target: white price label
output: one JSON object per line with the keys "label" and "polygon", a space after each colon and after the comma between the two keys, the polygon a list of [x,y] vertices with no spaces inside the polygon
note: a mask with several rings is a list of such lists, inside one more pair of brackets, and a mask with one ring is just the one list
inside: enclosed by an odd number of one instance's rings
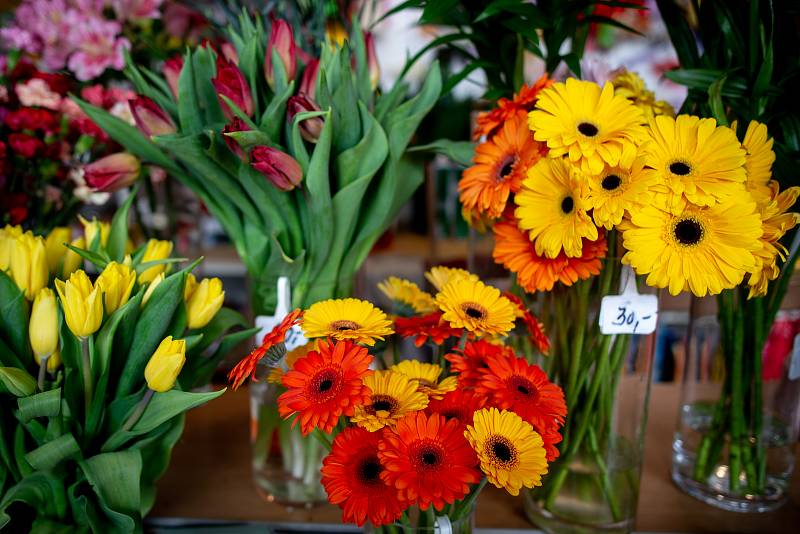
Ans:
{"label": "white price label", "polygon": [[655,331],[658,315],[658,298],[654,295],[640,295],[636,288],[635,276],[631,268],[625,265],[622,272],[623,289],[622,294],[603,297],[599,317],[599,323],[601,331],[604,335],[619,334],[631,334],[646,335]]}
{"label": "white price label", "polygon": [[[279,277],[277,284],[277,302],[274,316],[257,316],[255,321],[256,325],[260,330],[256,336],[256,343],[260,344],[264,336],[280,323],[290,311],[289,307],[291,302],[291,292],[289,280],[285,277]],[[307,343],[304,333],[299,325],[295,325],[286,333],[285,342],[287,352],[292,350]]]}
{"label": "white price label", "polygon": [[788,376],[789,380],[794,380],[800,377],[800,334],[797,334],[794,339],[792,352],[790,366]]}

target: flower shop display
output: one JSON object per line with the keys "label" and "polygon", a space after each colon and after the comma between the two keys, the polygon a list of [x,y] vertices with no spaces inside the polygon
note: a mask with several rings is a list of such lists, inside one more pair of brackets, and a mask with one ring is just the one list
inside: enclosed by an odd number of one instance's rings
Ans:
{"label": "flower shop display", "polygon": [[[87,221],[82,248],[63,246],[70,234],[57,228],[47,238],[7,226],[0,237],[0,251],[10,251],[10,265],[3,260],[0,271],[0,496],[0,526],[13,531],[46,531],[141,532],[143,519],[155,501],[155,483],[167,468],[173,447],[182,434],[185,411],[218,397],[225,390],[197,393],[190,390],[208,383],[220,359],[237,343],[253,335],[254,330],[241,330],[245,323],[239,314],[222,306],[224,292],[218,279],[196,281],[191,272],[199,260],[180,270],[169,270],[177,258],[146,259],[152,244],[127,250],[127,204],[109,226]],[[91,261],[98,274],[94,280],[81,268],[82,257]]]}
{"label": "flower shop display", "polygon": [[[473,510],[480,491],[488,482],[517,496],[521,489],[541,485],[549,463],[559,455],[556,448],[567,411],[563,393],[539,367],[518,356],[506,342],[515,327],[534,337],[536,345],[547,351],[547,339],[535,317],[510,298],[466,271],[437,267],[427,274],[436,282],[437,295],[428,294],[409,281],[390,277],[381,287],[392,298],[401,314],[392,319],[371,303],[352,298],[320,301],[306,309],[289,312],[263,339],[263,343],[232,370],[229,376],[235,389],[250,376],[279,384],[278,410],[270,424],[259,424],[257,439],[288,454],[279,424],[295,425],[322,450],[321,483],[329,501],[343,509],[343,521],[367,526],[367,532],[473,532]],[[436,349],[433,364],[401,358],[395,334],[414,338],[419,346],[428,343]],[[286,337],[297,326],[310,343],[287,353]]]}

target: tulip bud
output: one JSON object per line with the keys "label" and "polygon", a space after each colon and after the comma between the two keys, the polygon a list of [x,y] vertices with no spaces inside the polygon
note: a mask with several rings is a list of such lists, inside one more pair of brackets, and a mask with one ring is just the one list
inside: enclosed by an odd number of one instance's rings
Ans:
{"label": "tulip bud", "polygon": [[[57,347],[47,358],[47,371],[53,375],[61,365],[62,361],[60,351]],[[41,362],[44,356],[39,356],[38,354],[34,354],[34,358],[37,365],[41,365]]]}
{"label": "tulip bud", "polygon": [[[64,246],[66,251],[64,255],[60,276],[64,280],[74,272],[83,266],[83,259],[80,255]],[[84,249],[86,246],[86,242],[83,236],[72,241],[71,245],[77,248]]]}
{"label": "tulip bud", "polygon": [[192,294],[187,303],[188,327],[191,329],[197,329],[206,326],[213,318],[222,306],[225,294],[223,290],[222,281],[218,278],[202,280]]}
{"label": "tulip bud", "polygon": [[377,87],[380,79],[380,67],[378,63],[375,47],[374,38],[373,34],[370,32],[365,32],[364,36],[367,55],[368,67],[371,86],[374,90]]}
{"label": "tulip bud", "polygon": [[236,140],[232,137],[224,134],[251,130],[249,127],[244,121],[237,117],[234,117],[224,128],[222,132],[223,134],[223,139],[230,150],[236,154],[240,159],[244,159],[244,152]]}
{"label": "tulip bud", "polygon": [[176,127],[171,117],[150,98],[143,96],[139,96],[129,101],[130,110],[137,127],[144,135],[148,137],[171,134],[176,132]]}
{"label": "tulip bud", "polygon": [[4,228],[0,229],[0,270],[5,271],[11,266],[11,259],[16,238],[22,235],[22,228],[18,225],[14,226],[10,225],[6,225]]}
{"label": "tulip bud", "polygon": [[185,356],[186,344],[184,339],[173,340],[172,336],[168,336],[161,342],[145,367],[144,375],[148,386],[151,390],[158,392],[166,392],[172,388],[186,360]]}
{"label": "tulip bud", "polygon": [[187,303],[197,288],[198,284],[196,277],[193,273],[189,273],[186,277],[184,289],[184,301]]}
{"label": "tulip bud", "polygon": [[266,146],[255,146],[250,153],[251,166],[267,178],[274,186],[283,191],[290,191],[302,182],[302,169],[295,159],[289,155],[277,149]]}
{"label": "tulip bud", "polygon": [[58,316],[57,303],[54,292],[50,289],[45,287],[37,292],[32,306],[29,324],[29,338],[34,355],[38,358],[49,356],[55,352],[58,346],[59,335],[58,330]]}
{"label": "tulip bud", "polygon": [[336,20],[329,19],[325,25],[325,40],[331,45],[338,47],[342,47],[349,37],[348,32],[340,22]]}
{"label": "tulip bud", "polygon": [[140,161],[134,156],[127,153],[117,153],[102,158],[87,165],[83,169],[85,182],[96,191],[105,192],[113,192],[133,184],[138,177],[140,170]]}
{"label": "tulip bud", "polygon": [[60,270],[59,268],[65,255],[69,250],[64,244],[71,240],[71,230],[67,227],[56,227],[48,234],[45,240],[45,244],[48,268],[51,275],[58,275]]}
{"label": "tulip bud", "polygon": [[307,64],[303,72],[299,89],[299,93],[307,95],[308,98],[313,99],[316,95],[316,87],[320,64],[320,60],[315,58],[310,60]]}
{"label": "tulip bud", "polygon": [[[144,263],[151,261],[163,260],[169,258],[172,252],[173,244],[171,241],[166,241],[150,239],[147,244],[141,262]],[[147,269],[139,275],[139,282],[144,283],[151,282],[157,275],[166,271],[167,264],[159,264]]]}
{"label": "tulip bud", "polygon": [[158,285],[165,279],[165,273],[162,272],[155,277],[149,284],[146,290],[142,300],[141,306],[144,307],[147,303]]}
{"label": "tulip bud", "polygon": [[102,291],[105,305],[105,310],[108,315],[113,313],[128,301],[133,287],[136,280],[136,275],[132,268],[126,265],[114,262],[110,262],[96,280],[95,285]]}
{"label": "tulip bud", "polygon": [[[290,122],[293,123],[295,115],[302,112],[316,111],[320,111],[319,106],[312,100],[305,95],[301,93],[288,99],[287,106],[287,111]],[[302,120],[298,125],[301,136],[307,141],[314,143],[319,139],[324,123],[324,119],[320,116]]]}
{"label": "tulip bud", "polygon": [[110,224],[97,220],[94,216],[91,221],[89,221],[79,215],[78,217],[84,229],[85,246],[91,249],[95,244],[95,239],[98,239],[98,246],[105,247],[107,243],[110,230]]}
{"label": "tulip bud", "polygon": [[83,270],[78,270],[72,274],[66,282],[58,279],[55,281],[56,289],[60,297],[67,325],[73,334],[80,338],[85,338],[96,332],[100,327],[103,316],[103,304],[102,295],[99,288],[93,286],[91,281]]}
{"label": "tulip bud", "polygon": [[297,52],[292,29],[290,25],[284,20],[280,19],[276,19],[272,23],[271,31],[266,52],[265,63],[264,68],[265,76],[269,86],[274,90],[275,88],[275,75],[273,63],[273,49],[276,53],[282,63],[286,74],[286,81],[288,82],[294,79],[296,74],[296,58]]}
{"label": "tulip bud", "polygon": [[[221,56],[217,56],[217,74],[212,83],[218,95],[224,96],[231,100],[245,115],[252,116],[254,109],[253,101],[249,85],[238,67]],[[220,102],[223,112],[228,120],[234,119],[235,115],[226,102],[220,98]]]}
{"label": "tulip bud", "polygon": [[221,54],[230,62],[238,66],[239,59],[237,50],[231,42],[225,41],[219,45]]}
{"label": "tulip bud", "polygon": [[28,300],[33,300],[38,291],[48,284],[49,275],[46,250],[43,237],[33,236],[31,232],[27,232],[16,238],[11,258],[11,275],[18,286]]}
{"label": "tulip bud", "polygon": [[178,100],[179,81],[180,73],[183,67],[184,59],[179,55],[177,55],[164,62],[163,71],[162,71],[165,78],[176,101]]}

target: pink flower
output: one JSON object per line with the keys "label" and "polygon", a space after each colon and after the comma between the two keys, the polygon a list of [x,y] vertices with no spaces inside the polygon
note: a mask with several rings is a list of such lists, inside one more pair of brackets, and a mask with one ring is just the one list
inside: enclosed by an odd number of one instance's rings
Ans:
{"label": "pink flower", "polygon": [[127,153],[117,153],[102,158],[85,166],[83,170],[83,177],[88,185],[94,190],[104,192],[112,192],[131,185],[138,177],[140,170],[140,161],[134,156]]}
{"label": "pink flower", "polygon": [[[253,112],[253,101],[249,86],[244,76],[236,65],[228,61],[221,55],[217,57],[217,75],[212,81],[217,94],[229,98],[246,116],[252,116]],[[235,115],[226,102],[220,97],[220,102],[223,112],[228,120],[231,120]]]}
{"label": "pink flower", "polygon": [[163,15],[164,26],[168,34],[183,41],[196,42],[208,25],[208,22],[202,14],[184,5],[177,2],[169,2],[166,6]]}
{"label": "pink flower", "polygon": [[280,19],[275,19],[272,23],[271,31],[266,52],[265,63],[264,67],[266,79],[270,87],[274,88],[274,80],[273,51],[277,52],[278,57],[282,62],[287,78],[287,82],[293,80],[296,74],[296,48],[294,40],[293,32],[290,25],[284,20]]}
{"label": "pink flower", "polygon": [[178,89],[180,73],[182,69],[184,61],[180,55],[177,55],[165,61],[163,67],[162,71],[165,78],[176,101],[178,98]]}
{"label": "pink flower", "polygon": [[118,22],[78,15],[73,17],[69,37],[76,51],[69,56],[68,67],[80,81],[87,81],[99,76],[107,69],[121,70],[124,66],[123,50],[130,47],[130,43],[123,37],[118,37],[122,27]]}
{"label": "pink flower", "polygon": [[222,129],[223,139],[230,150],[236,154],[240,158],[244,158],[244,153],[241,147],[234,138],[225,134],[245,131],[249,131],[250,129],[248,125],[238,117],[235,117]]}
{"label": "pink flower", "polygon": [[299,89],[299,93],[305,94],[312,99],[316,97],[316,86],[320,63],[319,59],[314,58],[309,61],[304,69]]}
{"label": "pink flower", "polygon": [[378,85],[380,78],[380,70],[375,49],[374,37],[371,32],[365,32],[364,36],[367,55],[368,67],[369,75],[372,88],[375,89]]}
{"label": "pink flower", "polygon": [[176,127],[170,116],[153,101],[149,98],[144,96],[139,96],[129,101],[130,109],[138,129],[147,137],[170,134],[176,132]]}
{"label": "pink flower", "polygon": [[116,14],[118,20],[123,21],[129,20],[152,19],[160,18],[160,7],[163,0],[111,0],[111,4]]}
{"label": "pink flower", "polygon": [[264,176],[277,188],[283,191],[289,191],[295,188],[302,180],[302,169],[296,160],[289,155],[277,149],[267,146],[255,146],[250,153],[251,166]]}
{"label": "pink flower", "polygon": [[16,85],[15,90],[17,96],[23,106],[31,107],[36,106],[54,110],[59,110],[61,103],[61,95],[52,91],[46,81],[37,78],[33,78],[24,83],[20,83]]}
{"label": "pink flower", "polygon": [[221,54],[229,61],[238,66],[239,60],[238,53],[236,49],[232,43],[224,41],[219,46]]}
{"label": "pink flower", "polygon": [[[289,121],[293,123],[295,115],[302,112],[320,111],[319,106],[312,100],[302,93],[297,95],[290,97],[287,103],[287,113]],[[324,123],[322,116],[318,116],[300,121],[298,126],[301,136],[307,141],[314,143],[319,139]]]}

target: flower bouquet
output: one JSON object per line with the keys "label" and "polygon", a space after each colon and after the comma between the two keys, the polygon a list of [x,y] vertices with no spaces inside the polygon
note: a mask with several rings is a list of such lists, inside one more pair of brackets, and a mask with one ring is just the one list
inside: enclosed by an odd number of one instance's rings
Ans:
{"label": "flower bouquet", "polygon": [[[330,502],[343,508],[343,521],[362,525],[369,520],[372,532],[431,532],[449,529],[458,534],[473,532],[472,514],[478,494],[488,481],[516,496],[523,487],[538,486],[555,456],[566,409],[562,390],[549,382],[543,370],[521,358],[504,342],[519,320],[521,329],[534,327],[539,345],[547,341],[537,321],[519,305],[466,271],[436,267],[430,274],[440,290],[435,296],[421,290],[411,282],[394,278],[382,285],[397,305],[408,312],[393,321],[370,303],[354,299],[327,300],[288,314],[264,339],[264,343],[234,368],[229,376],[235,388],[262,367],[270,380],[281,384],[277,415],[300,427],[302,434],[314,436],[326,453],[321,466],[321,481]],[[399,358],[395,328],[421,345],[427,341],[437,348],[434,364]],[[285,338],[297,324],[312,341],[300,352],[286,352]],[[272,443],[274,427],[265,427],[257,439]]]}
{"label": "flower bouquet", "polygon": [[[71,530],[101,532],[138,532],[155,499],[155,481],[166,471],[172,448],[182,433],[185,411],[213,399],[224,392],[193,393],[189,390],[207,383],[221,358],[237,343],[254,334],[252,330],[232,330],[245,324],[239,313],[221,307],[224,294],[218,279],[195,281],[190,271],[198,262],[169,275],[170,258],[148,259],[154,244],[136,248],[126,255],[126,210],[121,211],[108,228],[89,222],[83,240],[93,244],[92,250],[56,245],[53,240],[6,227],[0,237],[0,250],[11,250],[11,262],[0,270],[0,453],[0,526],[15,531]],[[94,282],[80,266],[83,257],[90,259],[100,273]]]}

